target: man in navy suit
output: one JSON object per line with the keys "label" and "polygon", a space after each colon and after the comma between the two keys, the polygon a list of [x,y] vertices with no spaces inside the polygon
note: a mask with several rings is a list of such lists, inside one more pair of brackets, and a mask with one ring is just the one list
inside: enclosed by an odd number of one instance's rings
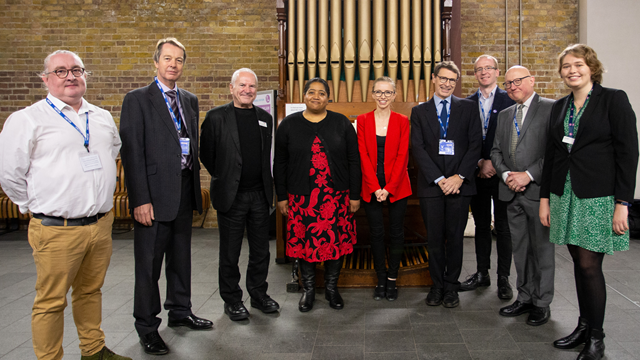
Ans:
{"label": "man in navy suit", "polygon": [[412,151],[419,170],[417,189],[423,218],[427,231],[430,273],[434,284],[426,299],[427,305],[436,306],[442,304],[450,309],[459,305],[458,291],[460,284],[458,280],[461,272],[463,253],[463,239],[471,196],[476,194],[475,173],[482,144],[482,132],[478,118],[478,105],[469,100],[458,98],[452,95],[460,75],[458,67],[452,61],[444,61],[435,66],[432,81],[435,92],[433,99],[413,108],[411,115]]}
{"label": "man in navy suit", "polygon": [[186,49],[175,37],[158,40],[153,58],[158,75],[150,85],[129,92],[124,99],[121,112],[120,133],[123,142],[121,154],[134,222],[135,285],[134,304],[135,327],[145,352],[154,355],[164,355],[170,351],[157,331],[162,320],[157,316],[161,310],[160,295],[158,283],[164,258],[167,289],[164,306],[169,312],[168,327],[185,326],[195,330],[210,329],[213,325],[211,321],[196,317],[191,311],[191,229],[193,210],[202,211],[198,154],[198,125],[199,109],[197,96],[177,86],[186,58]]}
{"label": "man in navy suit", "polygon": [[514,296],[509,280],[512,255],[512,248],[510,232],[507,217],[507,203],[499,200],[498,195],[499,178],[492,164],[490,156],[496,129],[498,113],[504,109],[514,104],[513,100],[508,97],[507,92],[498,87],[497,82],[500,72],[497,59],[490,55],[481,55],[476,60],[474,66],[474,72],[479,84],[479,90],[467,98],[478,104],[479,112],[479,121],[482,127],[483,140],[481,156],[478,162],[478,168],[476,172],[476,182],[477,194],[472,197],[470,204],[475,224],[475,247],[477,266],[477,272],[468,277],[460,286],[460,291],[470,291],[482,286],[487,286],[491,284],[489,272],[492,241],[491,226],[491,202],[493,198],[495,226],[497,235],[496,248],[498,256],[497,266],[498,284],[498,298],[508,300]]}

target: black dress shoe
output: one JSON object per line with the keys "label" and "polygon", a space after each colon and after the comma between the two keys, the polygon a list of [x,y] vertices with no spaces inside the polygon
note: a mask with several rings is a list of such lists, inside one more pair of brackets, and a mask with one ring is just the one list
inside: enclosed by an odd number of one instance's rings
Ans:
{"label": "black dress shoe", "polygon": [[166,354],[170,351],[157,331],[153,331],[153,332],[140,336],[140,342],[143,347],[145,353],[153,355],[162,355]]}
{"label": "black dress shoe", "polygon": [[445,291],[443,299],[443,306],[447,308],[454,308],[458,306],[459,304],[459,299],[458,292],[449,290]]}
{"label": "black dress shoe", "polygon": [[209,320],[200,318],[192,314],[182,319],[175,319],[169,318],[168,322],[168,326],[171,327],[185,326],[193,330],[204,330],[213,328],[213,323]]}
{"label": "black dress shoe", "polygon": [[250,315],[244,304],[240,301],[232,304],[225,303],[224,308],[225,314],[229,316],[232,321],[237,321],[247,319]]}
{"label": "black dress shoe", "polygon": [[386,293],[385,289],[386,289],[385,285],[377,285],[374,290],[374,294],[373,296],[374,300],[378,301],[381,300],[386,297]]}
{"label": "black dress shoe", "polygon": [[438,306],[442,304],[443,300],[443,289],[439,288],[431,288],[426,298],[426,304],[430,306]]}
{"label": "black dress shoe", "polygon": [[589,338],[590,333],[588,324],[585,318],[579,317],[579,322],[577,326],[571,334],[567,336],[557,340],[553,342],[553,346],[560,349],[572,349],[580,345],[585,343]]}
{"label": "black dress shoe", "polygon": [[511,285],[510,285],[508,277],[504,275],[499,275],[498,278],[498,296],[499,298],[504,300],[508,300],[512,299],[513,295],[513,293]]}
{"label": "black dress shoe", "polygon": [[398,292],[397,287],[394,286],[393,288],[386,288],[386,299],[389,301],[393,301],[397,299],[397,296]]}
{"label": "black dress shoe", "polygon": [[264,313],[270,313],[277,312],[280,307],[278,303],[269,296],[265,294],[261,299],[251,298],[251,306],[260,310]]}
{"label": "black dress shoe", "polygon": [[539,326],[547,323],[550,317],[550,307],[540,307],[534,306],[527,319],[526,324],[533,326]]}
{"label": "black dress shoe", "polygon": [[533,311],[534,305],[530,303],[523,303],[517,300],[511,304],[500,309],[499,314],[503,316],[509,317],[513,317],[521,315]]}
{"label": "black dress shoe", "polygon": [[471,291],[476,289],[479,287],[483,287],[490,286],[491,283],[489,273],[483,274],[481,272],[477,272],[470,276],[463,282],[461,284],[459,291]]}
{"label": "black dress shoe", "polygon": [[605,345],[603,340],[605,336],[602,330],[590,329],[590,335],[583,349],[577,358],[577,360],[601,360],[604,356],[605,349]]}

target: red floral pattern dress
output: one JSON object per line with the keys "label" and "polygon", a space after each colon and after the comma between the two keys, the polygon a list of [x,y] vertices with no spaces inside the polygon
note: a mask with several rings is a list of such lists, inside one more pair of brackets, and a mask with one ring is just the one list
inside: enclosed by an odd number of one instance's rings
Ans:
{"label": "red floral pattern dress", "polygon": [[356,229],[354,216],[349,211],[349,190],[335,192],[323,144],[317,136],[312,145],[312,165],[310,169],[310,180],[314,179],[310,196],[289,194],[289,207],[287,229],[287,243],[286,254],[290,257],[303,259],[310,262],[319,262],[338,259],[342,256],[353,252],[353,246],[356,242]]}

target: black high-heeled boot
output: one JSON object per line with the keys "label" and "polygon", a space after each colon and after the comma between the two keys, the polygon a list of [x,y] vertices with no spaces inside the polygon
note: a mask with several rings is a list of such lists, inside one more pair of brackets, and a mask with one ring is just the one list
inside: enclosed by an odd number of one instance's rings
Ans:
{"label": "black high-heeled boot", "polygon": [[339,293],[337,288],[337,284],[340,272],[342,265],[342,257],[337,260],[328,260],[324,262],[325,272],[324,276],[325,278],[325,297],[329,302],[330,307],[338,310],[343,309],[344,303],[342,298]]}
{"label": "black high-heeled boot", "polygon": [[301,279],[303,287],[303,293],[301,298],[299,302],[299,312],[308,312],[313,308],[313,304],[315,299],[315,273],[316,263],[308,262],[302,259],[299,259],[299,266],[301,275]]}
{"label": "black high-heeled boot", "polygon": [[600,360],[603,358],[605,350],[605,345],[603,340],[605,336],[602,330],[590,329],[590,336],[586,342],[585,346],[577,358],[577,360]]}
{"label": "black high-heeled boot", "polygon": [[579,317],[579,321],[577,326],[571,334],[565,337],[559,339],[553,342],[553,346],[560,349],[571,349],[583,344],[588,340],[589,336],[589,327],[585,318]]}

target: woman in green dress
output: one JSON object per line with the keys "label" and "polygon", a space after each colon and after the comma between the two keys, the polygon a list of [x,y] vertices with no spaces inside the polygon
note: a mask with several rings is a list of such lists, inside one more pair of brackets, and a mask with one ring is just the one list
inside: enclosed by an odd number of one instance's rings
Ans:
{"label": "woman in green dress", "polygon": [[574,272],[580,315],[577,328],[569,335],[554,342],[555,348],[570,349],[585,344],[577,359],[582,360],[600,359],[604,356],[603,327],[606,299],[606,290],[602,267],[604,255],[629,249],[628,207],[634,196],[636,172],[638,161],[638,138],[635,115],[625,91],[601,87],[603,67],[594,50],[586,45],[578,44],[567,47],[559,56],[559,73],[564,82],[572,90],[570,94],[554,104],[549,125],[549,131],[543,169],[539,215],[543,225],[550,227],[550,241],[559,245],[567,245],[574,263]]}

